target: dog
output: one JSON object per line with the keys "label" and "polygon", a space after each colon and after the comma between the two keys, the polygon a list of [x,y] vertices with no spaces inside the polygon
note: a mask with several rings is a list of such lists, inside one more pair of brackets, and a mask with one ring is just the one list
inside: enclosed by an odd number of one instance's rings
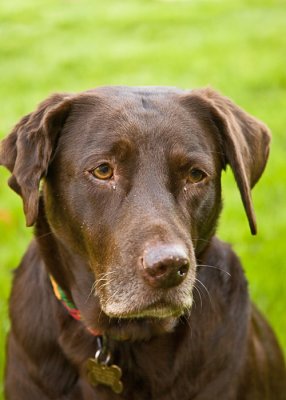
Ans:
{"label": "dog", "polygon": [[221,172],[229,165],[233,172],[253,235],[257,232],[250,190],[259,179],[265,167],[269,152],[270,132],[264,124],[248,114],[227,98],[210,88],[198,89],[188,91],[165,87],[102,87],[77,94],[55,94],[41,103],[35,111],[23,117],[1,144],[0,163],[11,171],[9,186],[22,197],[27,227],[34,226],[35,236],[15,273],[10,301],[11,328],[7,343],[7,360],[5,376],[6,400],[93,400],[144,400],[286,400],[286,376],[284,359],[272,330],[249,298],[247,282],[239,260],[229,245],[216,238],[215,233],[222,206],[221,193]]}

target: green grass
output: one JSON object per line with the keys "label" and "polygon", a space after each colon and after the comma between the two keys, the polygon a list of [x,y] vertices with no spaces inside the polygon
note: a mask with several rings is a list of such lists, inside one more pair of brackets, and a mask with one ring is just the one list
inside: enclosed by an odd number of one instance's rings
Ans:
{"label": "green grass", "polygon": [[[188,88],[210,85],[232,98],[243,107],[266,122],[273,131],[273,139],[271,157],[265,173],[253,194],[259,229],[258,237],[251,237],[238,193],[230,172],[224,178],[225,207],[219,230],[220,237],[231,242],[243,261],[253,298],[271,322],[286,353],[286,321],[284,309],[286,303],[285,256],[286,218],[286,166],[285,162],[286,140],[285,126],[286,86],[285,54],[286,48],[286,9],[283,0],[193,0],[187,1],[121,0],[96,1],[88,0],[15,0],[0,3],[0,100],[0,137],[4,137],[21,116],[32,110],[39,101],[54,91],[78,91],[105,84],[150,85],[170,85]],[[11,270],[17,265],[31,236],[31,230],[24,227],[21,201],[5,184],[9,173],[0,170],[0,307],[1,317],[0,342],[0,375],[3,376],[5,336],[8,330],[7,303],[11,282]],[[0,400],[2,390],[0,382]]]}

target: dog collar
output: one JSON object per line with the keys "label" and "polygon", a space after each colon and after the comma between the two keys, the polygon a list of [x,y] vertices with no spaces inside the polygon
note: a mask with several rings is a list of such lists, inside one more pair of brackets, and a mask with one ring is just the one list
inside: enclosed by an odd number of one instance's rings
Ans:
{"label": "dog collar", "polygon": [[[63,305],[71,316],[75,319],[79,321],[83,319],[80,312],[76,307],[74,303],[70,300],[68,298],[66,294],[63,289],[59,286],[52,276],[50,276],[50,279],[54,293],[56,297]],[[92,335],[97,336],[101,336],[103,335],[101,331],[88,327],[87,328],[87,329]]]}
{"label": "dog collar", "polygon": [[[123,384],[121,380],[122,372],[121,368],[117,365],[109,365],[111,354],[107,346],[107,338],[98,330],[87,327],[87,330],[94,336],[96,336],[97,342],[97,350],[94,357],[89,358],[85,364],[85,368],[88,382],[95,387],[99,384],[105,385],[119,395],[123,390]],[[63,289],[55,281],[51,275],[50,278],[54,293],[56,297],[63,305],[72,317],[77,320],[83,320],[80,312],[72,301],[68,299]]]}

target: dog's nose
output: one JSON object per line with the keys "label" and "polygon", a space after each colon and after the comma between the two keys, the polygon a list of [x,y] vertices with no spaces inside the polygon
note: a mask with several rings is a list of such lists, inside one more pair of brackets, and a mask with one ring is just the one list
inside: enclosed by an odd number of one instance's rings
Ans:
{"label": "dog's nose", "polygon": [[186,278],[190,265],[190,261],[184,248],[180,245],[155,245],[157,246],[148,247],[143,254],[141,271],[144,279],[150,286],[158,288],[170,288],[179,285]]}

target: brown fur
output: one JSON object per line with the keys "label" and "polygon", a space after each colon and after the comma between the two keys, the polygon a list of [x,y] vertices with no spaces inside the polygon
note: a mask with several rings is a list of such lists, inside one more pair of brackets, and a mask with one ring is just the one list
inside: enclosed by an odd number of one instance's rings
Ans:
{"label": "brown fur", "polygon": [[[10,303],[11,329],[7,346],[7,363],[5,384],[7,400],[72,399],[179,400],[286,400],[286,377],[284,359],[271,329],[250,301],[245,277],[239,261],[230,246],[220,241],[214,236],[221,207],[221,171],[229,164],[237,181],[252,233],[256,233],[256,224],[250,192],[262,173],[268,157],[270,136],[268,129],[263,124],[247,114],[229,100],[210,89],[187,91],[165,88],[140,88],[106,87],[75,95],[56,94],[41,103],[36,111],[24,117],[1,144],[0,163],[11,171],[10,185],[23,199],[27,225],[35,225],[35,237],[15,274]],[[96,338],[88,332],[87,327],[100,330],[107,338],[113,361],[123,370],[124,392],[118,396],[105,386],[91,387],[86,380],[84,365],[87,359],[93,356],[97,348]],[[168,288],[161,284],[162,275],[146,279],[146,253],[151,250],[157,258],[167,248],[184,249],[189,271],[178,283],[168,280]],[[49,278],[50,273],[81,312],[84,321],[75,321],[54,295]],[[103,162],[109,162],[115,168],[112,180],[102,181],[95,178],[90,171]],[[189,181],[190,168],[197,168],[207,173],[204,181],[195,184]],[[164,256],[159,267],[176,268],[175,264]],[[41,178],[43,183],[41,192],[39,188]]]}

